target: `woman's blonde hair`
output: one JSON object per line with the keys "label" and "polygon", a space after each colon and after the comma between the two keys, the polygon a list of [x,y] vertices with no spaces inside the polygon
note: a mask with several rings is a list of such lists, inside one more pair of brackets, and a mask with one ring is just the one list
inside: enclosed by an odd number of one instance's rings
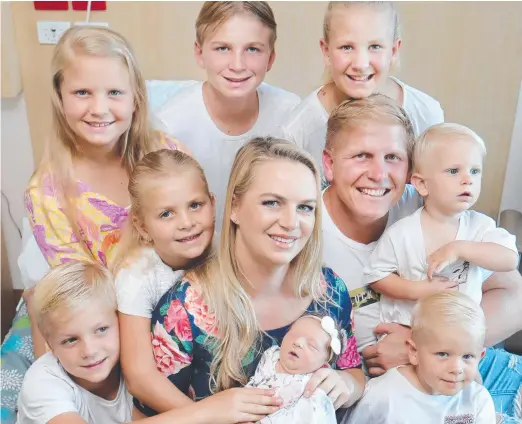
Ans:
{"label": "woman's blonde hair", "polygon": [[486,146],[484,140],[474,131],[464,125],[453,123],[439,123],[428,128],[415,140],[413,152],[413,167],[415,172],[420,172],[421,164],[425,162],[428,158],[431,150],[434,146],[444,141],[453,142],[460,140],[470,140],[474,142],[481,151],[484,157],[486,154]]}
{"label": "woman's blonde hair", "polygon": [[336,145],[340,142],[337,135],[342,131],[355,127],[363,122],[365,123],[380,122],[394,124],[401,126],[404,130],[405,134],[405,143],[408,156],[409,166],[411,170],[411,164],[415,137],[412,124],[405,110],[392,99],[383,94],[375,93],[365,98],[345,101],[335,108],[330,115],[327,124],[327,129],[325,149],[331,152],[335,150]]}
{"label": "woman's blonde hair", "polygon": [[[56,46],[52,59],[52,120],[53,132],[47,144],[42,161],[35,174],[39,181],[39,186],[43,191],[44,179],[48,177],[76,237],[82,244],[87,254],[91,255],[89,250],[85,245],[83,235],[77,223],[77,211],[74,200],[77,195],[77,183],[72,174],[72,157],[82,154],[80,146],[76,142],[78,137],[68,123],[64,112],[61,94],[64,72],[78,56],[86,56],[118,59],[129,72],[135,109],[130,127],[121,137],[118,144],[119,153],[122,161],[128,172],[132,172],[137,162],[147,153],[162,147],[159,134],[150,127],[146,86],[142,73],[126,39],[114,31],[103,27],[75,26],[65,32]],[[52,227],[51,219],[47,216],[48,224]],[[48,216],[49,211],[44,212]]]}
{"label": "woman's blonde hair", "polygon": [[486,323],[485,316],[481,307],[473,299],[461,292],[441,292],[424,298],[417,302],[412,312],[412,338],[415,342],[421,336],[430,336],[430,332],[435,328],[441,328],[445,331],[451,331],[451,329],[457,329],[465,331],[474,337],[480,345],[484,344],[486,333]]}
{"label": "woman's blonde hair", "polygon": [[114,285],[111,273],[104,267],[98,263],[92,262],[74,261],[62,264],[52,269],[35,287],[33,300],[35,320],[40,330],[46,339],[50,336],[58,320],[66,319],[69,314],[88,305],[91,300],[103,304],[116,311],[117,303]]}
{"label": "woman's blonde hair", "polygon": [[327,296],[321,284],[322,236],[321,231],[320,176],[312,158],[307,152],[301,150],[294,144],[287,141],[269,137],[252,139],[238,151],[233,164],[228,184],[220,243],[216,258],[187,273],[187,280],[201,282],[205,300],[216,317],[216,327],[221,334],[211,343],[213,356],[211,367],[211,390],[223,390],[231,387],[237,382],[246,383],[247,379],[242,367],[242,362],[252,348],[258,350],[261,333],[251,300],[242,283],[248,284],[235,257],[237,225],[231,221],[233,203],[239,201],[250,188],[260,165],[274,160],[289,161],[302,164],[312,172],[316,180],[317,204],[315,211],[315,224],[312,234],[301,251],[290,263],[291,278],[294,282],[294,295],[302,297],[310,296],[317,301],[327,301]]}
{"label": "woman's blonde hair", "polygon": [[196,40],[199,45],[202,46],[206,38],[225,22],[233,16],[243,13],[248,13],[254,16],[263,24],[271,30],[270,43],[270,47],[274,48],[277,36],[277,26],[272,8],[266,1],[208,1],[203,4],[196,21]]}
{"label": "woman's blonde hair", "polygon": [[189,155],[178,150],[161,149],[147,154],[138,162],[129,177],[128,189],[131,200],[130,214],[124,227],[117,254],[110,267],[115,275],[133,259],[137,256],[142,248],[150,245],[149,241],[142,238],[136,227],[144,221],[142,212],[144,195],[153,185],[157,186],[162,184],[169,177],[178,176],[187,171],[195,171],[197,176],[203,181],[206,195],[211,196],[205,174],[198,162]]}
{"label": "woman's blonde hair", "polygon": [[[387,13],[389,15],[393,30],[393,42],[395,42],[401,38],[401,28],[399,14],[393,2],[387,1],[329,1],[323,21],[323,38],[326,44],[329,44],[329,40],[331,31],[331,25],[332,17],[337,9],[342,7],[346,9],[355,6],[364,6],[378,11]],[[329,69],[325,69],[323,78],[324,84],[332,83],[332,80]],[[397,57],[392,64],[392,69],[397,69],[399,65]]]}

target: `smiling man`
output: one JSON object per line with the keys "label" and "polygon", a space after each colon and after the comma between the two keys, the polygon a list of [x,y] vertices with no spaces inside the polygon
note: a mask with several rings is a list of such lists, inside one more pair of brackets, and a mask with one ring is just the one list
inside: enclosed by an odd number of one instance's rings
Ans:
{"label": "smiling man", "polygon": [[[414,189],[408,184],[414,135],[411,123],[404,110],[388,97],[375,93],[368,98],[344,102],[333,111],[329,118],[323,159],[324,175],[330,185],[323,193],[323,212],[324,262],[338,273],[349,289],[355,313],[355,334],[359,350],[365,359],[368,372],[373,375],[379,375],[389,368],[408,363],[406,341],[411,336],[409,328],[394,324],[380,324],[379,298],[363,281],[363,269],[386,227],[417,210],[422,204],[422,199]],[[522,278],[517,271],[507,273],[494,273],[483,285],[482,307],[486,315],[488,327],[485,345],[490,346],[503,340],[522,328],[522,316],[519,306],[522,302]],[[502,410],[510,415],[517,415],[514,405],[521,402],[522,360],[502,350],[490,348],[480,364],[480,370],[486,387],[493,396],[497,411]],[[376,333],[389,335],[377,344]]]}

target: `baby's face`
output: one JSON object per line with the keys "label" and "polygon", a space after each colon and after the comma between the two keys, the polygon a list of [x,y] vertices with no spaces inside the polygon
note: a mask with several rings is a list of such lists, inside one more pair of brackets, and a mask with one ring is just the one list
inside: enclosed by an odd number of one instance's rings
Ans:
{"label": "baby's face", "polygon": [[455,214],[471,208],[477,201],[481,191],[483,156],[482,150],[471,138],[455,139],[448,136],[430,149],[428,161],[423,163],[421,174],[425,177],[427,194],[426,202],[431,204],[439,210],[449,214]]}
{"label": "baby's face", "polygon": [[410,360],[416,367],[417,375],[422,386],[427,393],[452,396],[458,393],[473,381],[478,371],[478,364],[483,354],[483,347],[479,339],[462,330],[456,329],[438,328],[431,328],[428,334],[420,334],[415,342],[417,351],[410,353]]}
{"label": "baby's face", "polygon": [[303,317],[295,322],[282,341],[280,352],[280,365],[286,373],[293,374],[306,374],[311,373],[322,367],[328,361],[329,355],[330,336],[322,329],[320,320],[308,317]]}

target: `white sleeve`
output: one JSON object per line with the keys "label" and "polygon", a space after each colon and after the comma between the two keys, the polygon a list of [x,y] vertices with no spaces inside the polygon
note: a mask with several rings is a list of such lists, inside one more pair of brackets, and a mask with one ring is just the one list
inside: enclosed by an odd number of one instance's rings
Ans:
{"label": "white sleeve", "polygon": [[366,265],[364,271],[364,284],[367,285],[380,280],[386,277],[392,273],[397,272],[399,268],[398,260],[393,240],[393,231],[390,231],[396,227],[394,226],[386,230],[377,243],[377,244],[370,257],[369,261]]}
{"label": "white sleeve", "polygon": [[55,417],[64,413],[73,412],[79,413],[75,400],[75,394],[70,382],[66,381],[39,363],[35,363],[29,370],[26,375],[21,389],[18,401],[18,424],[39,424],[46,423]]}
{"label": "white sleeve", "polygon": [[491,396],[487,390],[483,387],[481,387],[481,390],[475,398],[475,403],[476,417],[475,424],[489,424],[496,423],[496,415],[493,401]]}
{"label": "white sleeve", "polygon": [[495,221],[486,215],[475,213],[474,216],[474,220],[476,220],[478,227],[479,241],[497,243],[517,253],[518,251],[516,244],[516,237],[503,228],[497,227]]}
{"label": "white sleeve", "polygon": [[143,267],[136,265],[129,268],[122,269],[118,274],[115,281],[118,304],[118,311],[125,314],[147,318],[151,318],[154,307],[151,291],[154,284],[154,273],[149,268],[149,272],[144,272]]}

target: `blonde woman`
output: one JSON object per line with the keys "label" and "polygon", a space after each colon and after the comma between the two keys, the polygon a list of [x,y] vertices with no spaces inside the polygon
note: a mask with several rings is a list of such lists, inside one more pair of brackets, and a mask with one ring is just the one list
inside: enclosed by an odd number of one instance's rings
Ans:
{"label": "blonde woman", "polygon": [[[336,408],[350,406],[361,396],[365,383],[353,334],[350,297],[343,281],[330,269],[321,267],[322,254],[319,174],[311,157],[291,143],[280,140],[257,138],[242,147],[235,158],[228,186],[220,244],[216,257],[186,274],[185,278],[162,297],[152,315],[154,354],[158,368],[183,392],[199,400],[221,391],[245,384],[254,373],[262,352],[274,344],[280,344],[291,325],[307,311],[327,313],[340,323],[347,343],[334,367],[315,371],[303,395],[310,396],[318,387],[326,392]],[[258,421],[266,414],[244,414],[244,421]],[[138,405],[144,413],[154,413],[142,405]]]}

